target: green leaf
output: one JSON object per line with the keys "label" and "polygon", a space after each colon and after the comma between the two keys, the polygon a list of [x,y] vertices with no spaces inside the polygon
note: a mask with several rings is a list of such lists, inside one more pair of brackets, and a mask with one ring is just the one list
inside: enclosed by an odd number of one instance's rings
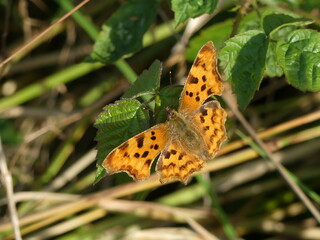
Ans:
{"label": "green leaf", "polygon": [[282,68],[278,65],[277,61],[276,52],[276,43],[274,42],[269,42],[266,59],[266,74],[270,77],[282,76],[283,74]]}
{"label": "green leaf", "polygon": [[297,30],[291,33],[286,40],[278,41],[276,49],[277,55],[277,59],[279,64],[283,69],[287,78],[288,82],[294,86],[302,91],[306,91],[306,90],[315,92],[320,90],[320,34],[314,30],[303,29]]}
{"label": "green leaf", "polygon": [[23,139],[21,134],[19,131],[19,129],[17,129],[14,123],[15,122],[10,119],[6,119],[0,118],[0,138],[2,142],[2,144],[9,145],[16,145],[21,144],[21,143]]}
{"label": "green leaf", "polygon": [[123,4],[104,24],[95,44],[91,55],[91,59],[105,63],[118,60],[125,55],[141,49],[142,45],[142,39],[144,34],[148,29],[154,20],[155,18],[158,5],[158,2],[154,0],[132,0]]}
{"label": "green leaf", "polygon": [[[97,119],[94,125],[98,130],[95,139],[97,142],[97,161],[99,167],[104,159],[112,150],[131,137],[143,131],[149,127],[149,116],[143,105],[139,101],[132,99],[124,99],[116,102],[115,104],[107,105]],[[96,178],[95,182],[98,182],[104,174],[102,167],[100,166],[97,171]]]}
{"label": "green leaf", "polygon": [[238,104],[243,111],[252,98],[255,92],[259,88],[263,75],[265,64],[268,43],[266,35],[261,31],[254,30],[239,34],[232,38],[226,41],[226,46],[221,51],[219,57],[226,76],[227,81],[231,82],[233,91],[237,96]]}
{"label": "green leaf", "polygon": [[157,123],[164,122],[167,118],[166,107],[168,107],[172,109],[177,109],[178,107],[179,99],[183,87],[181,86],[169,86],[161,89],[159,94],[156,100],[155,117],[156,124]]}
{"label": "green leaf", "polygon": [[184,22],[185,21],[189,18],[194,18],[199,16],[205,13],[212,13],[216,7],[217,5],[217,0],[196,0],[198,1],[190,0],[171,0],[172,11],[173,10],[175,14],[175,19],[176,25],[180,25],[179,24]]}
{"label": "green leaf", "polygon": [[[191,39],[191,40],[185,54],[187,60],[192,61],[194,60],[199,50],[203,45],[205,43],[212,40],[215,46],[218,51],[224,44],[224,43],[229,37],[232,31],[232,28],[234,23],[234,19],[228,19],[221,22],[217,23],[210,26],[201,30],[199,34]],[[260,30],[260,22],[257,15],[256,11],[252,11],[241,20],[239,27],[239,32],[244,32],[250,30]]]}
{"label": "green leaf", "polygon": [[279,35],[281,36],[284,34],[279,34],[278,31],[285,27],[289,26],[293,26],[293,27],[309,25],[309,24],[313,23],[313,21],[309,19],[300,17],[292,14],[276,13],[270,11],[266,11],[263,15],[262,20],[262,25],[266,35],[270,35],[270,38],[275,40],[279,39]]}
{"label": "green leaf", "polygon": [[194,60],[199,50],[203,45],[205,43],[209,41],[213,41],[214,44],[217,49],[221,48],[225,40],[229,37],[232,30],[232,26],[233,20],[230,19],[220,23],[218,23],[206,28],[200,32],[200,34],[193,38],[190,42],[185,54],[187,60],[192,61]]}
{"label": "green leaf", "polygon": [[304,11],[309,12],[313,10],[318,9],[320,8],[320,1],[318,0],[305,0],[303,1],[299,1],[300,5],[300,6]]}
{"label": "green leaf", "polygon": [[143,92],[148,92],[148,93],[157,91],[159,89],[160,85],[160,79],[162,70],[162,66],[160,61],[157,60],[153,62],[153,63],[149,68],[148,70],[144,70],[142,73],[134,83],[132,86],[122,97],[127,98],[131,98],[136,97],[134,96]]}

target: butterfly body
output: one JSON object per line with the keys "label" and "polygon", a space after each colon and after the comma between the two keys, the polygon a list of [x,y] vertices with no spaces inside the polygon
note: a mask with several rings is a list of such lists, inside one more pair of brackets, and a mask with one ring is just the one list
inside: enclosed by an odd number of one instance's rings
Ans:
{"label": "butterfly body", "polygon": [[178,180],[186,184],[191,174],[201,169],[205,165],[205,161],[212,159],[215,155],[223,141],[227,138],[225,128],[226,113],[217,101],[210,101],[202,105],[209,96],[216,95],[221,95],[223,87],[220,77],[217,70],[217,55],[212,42],[209,42],[201,48],[191,69],[181,94],[178,110],[168,109],[169,117],[168,121],[164,123],[158,124],[131,138],[119,146],[109,153],[102,163],[108,174],[126,171],[134,180],[142,180],[149,177],[151,166],[156,157],[160,154],[156,167],[156,171],[160,176],[160,181],[163,183],[174,180]]}
{"label": "butterfly body", "polygon": [[198,156],[203,159],[208,160],[210,157],[206,150],[202,147],[206,144],[201,134],[193,122],[189,115],[182,112],[180,113],[174,110],[170,110],[169,119],[169,127],[171,135],[174,141],[177,141],[183,144],[184,148],[188,149],[188,152],[194,155]]}

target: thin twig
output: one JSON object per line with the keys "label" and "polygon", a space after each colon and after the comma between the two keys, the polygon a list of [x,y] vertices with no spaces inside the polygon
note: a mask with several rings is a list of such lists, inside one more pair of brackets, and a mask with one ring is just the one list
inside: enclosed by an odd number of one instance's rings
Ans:
{"label": "thin twig", "polygon": [[79,9],[84,5],[88,3],[91,0],[84,0],[84,1],[77,5],[77,6],[67,13],[56,22],[47,28],[33,39],[27,43],[22,47],[1,63],[0,64],[0,68],[2,67],[9,62],[18,55],[30,46],[39,39],[45,35],[49,32],[57,25],[62,22],[72,14]]}
{"label": "thin twig", "polygon": [[226,102],[228,106],[238,119],[249,134],[252,138],[259,146],[263,150],[267,156],[273,163],[279,172],[292,189],[306,206],[312,214],[316,220],[320,223],[320,216],[319,212],[314,205],[310,200],[299,187],[290,177],[281,163],[278,161],[276,159],[263,142],[257,135],[255,131],[247,121],[239,110],[236,104],[235,96],[231,94],[231,89],[229,86],[228,91],[225,91],[225,95],[223,98],[225,102]]}
{"label": "thin twig", "polygon": [[250,0],[244,0],[241,4],[236,16],[235,21],[234,20],[232,31],[230,35],[230,38],[234,37],[237,34],[240,23],[244,15],[247,14],[249,7],[252,1]]}
{"label": "thin twig", "polygon": [[4,186],[5,186],[7,197],[9,212],[14,231],[15,239],[18,240],[22,240],[19,225],[19,220],[16,209],[13,190],[12,179],[11,175],[7,167],[6,159],[2,148],[1,137],[0,139],[0,165],[1,179]]}

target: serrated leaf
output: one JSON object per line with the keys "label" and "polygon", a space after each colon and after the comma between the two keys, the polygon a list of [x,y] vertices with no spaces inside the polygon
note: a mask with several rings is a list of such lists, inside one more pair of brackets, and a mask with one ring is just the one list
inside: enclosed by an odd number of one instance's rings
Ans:
{"label": "serrated leaf", "polygon": [[280,41],[277,44],[276,50],[277,54],[277,59],[279,64],[283,69],[287,78],[288,82],[294,86],[302,91],[311,91],[315,92],[320,90],[320,34],[314,30],[303,29],[297,30],[291,33],[286,40]]}
{"label": "serrated leaf", "polygon": [[282,76],[283,74],[282,68],[278,65],[277,61],[276,52],[276,43],[274,42],[269,42],[266,59],[266,69],[265,73],[270,77]]}
{"label": "serrated leaf", "polygon": [[[94,125],[98,130],[95,139],[97,142],[97,164],[100,165],[109,152],[131,137],[141,132],[149,127],[149,116],[143,105],[139,101],[132,99],[124,99],[116,102],[115,104],[107,105],[97,119]],[[97,169],[95,182],[99,181],[104,174],[102,171],[103,170],[101,167]]]}
{"label": "serrated leaf", "polygon": [[262,31],[254,30],[239,34],[232,38],[226,41],[226,46],[221,51],[219,55],[222,67],[226,76],[227,81],[231,82],[233,91],[237,96],[239,106],[243,111],[252,98],[255,92],[259,88],[265,67],[265,62],[268,43],[266,36]]}
{"label": "serrated leaf", "polygon": [[194,18],[199,16],[205,13],[212,13],[216,7],[217,5],[217,0],[196,0],[198,1],[190,0],[171,0],[172,11],[173,10],[175,14],[175,19],[176,25],[180,25],[179,24],[184,22],[185,21],[189,18]]}
{"label": "serrated leaf", "polygon": [[149,28],[155,18],[158,4],[158,2],[153,0],[132,0],[125,3],[103,24],[102,29],[94,45],[93,51],[90,57],[94,60],[106,63],[118,60],[125,55],[141,49],[142,45],[142,39],[144,34]]}
{"label": "serrated leaf", "polygon": [[277,40],[284,34],[279,34],[278,31],[285,27],[291,26],[293,27],[309,25],[310,24],[314,22],[310,19],[299,17],[297,15],[280,13],[275,13],[270,11],[266,11],[263,16],[262,21],[262,25],[266,35],[270,35],[271,40],[272,39]]}
{"label": "serrated leaf", "polygon": [[158,91],[158,90],[160,86],[160,80],[162,69],[162,65],[160,61],[157,60],[153,62],[153,63],[149,68],[149,69],[143,71],[142,73],[137,79],[131,87],[122,97],[127,98],[131,98],[138,94],[140,94],[144,92],[146,92],[150,93]]}
{"label": "serrated leaf", "polygon": [[167,118],[166,107],[168,107],[172,109],[178,109],[179,99],[183,86],[169,86],[161,89],[158,96],[156,101],[155,116],[155,120],[157,123],[164,122]]}

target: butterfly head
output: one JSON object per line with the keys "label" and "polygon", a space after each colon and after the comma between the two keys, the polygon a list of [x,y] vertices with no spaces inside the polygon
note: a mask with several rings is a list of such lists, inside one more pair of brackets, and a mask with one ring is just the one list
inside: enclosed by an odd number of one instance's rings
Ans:
{"label": "butterfly head", "polygon": [[168,119],[170,120],[174,120],[178,118],[179,118],[179,114],[176,110],[172,109],[171,108],[167,106],[166,109],[166,111],[168,115]]}

